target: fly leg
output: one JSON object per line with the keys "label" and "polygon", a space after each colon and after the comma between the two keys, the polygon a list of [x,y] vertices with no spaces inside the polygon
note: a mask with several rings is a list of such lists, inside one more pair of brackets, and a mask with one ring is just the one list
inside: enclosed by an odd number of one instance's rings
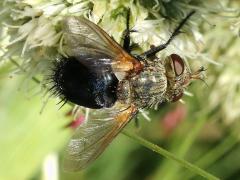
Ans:
{"label": "fly leg", "polygon": [[179,24],[175,29],[173,33],[171,35],[167,42],[158,46],[154,47],[143,53],[139,55],[138,54],[138,59],[145,59],[153,56],[160,51],[166,48],[177,35],[181,32],[180,30],[191,16],[195,13],[195,11],[191,11]]}
{"label": "fly leg", "polygon": [[132,48],[130,44],[130,33],[135,32],[137,31],[133,30],[130,30],[129,26],[130,14],[130,9],[127,10],[126,21],[126,28],[123,33],[123,48],[126,52],[130,53]]}
{"label": "fly leg", "polygon": [[130,13],[130,9],[127,10],[126,21],[126,28],[124,32],[123,33],[123,48],[128,52],[130,52],[130,32],[129,25]]}

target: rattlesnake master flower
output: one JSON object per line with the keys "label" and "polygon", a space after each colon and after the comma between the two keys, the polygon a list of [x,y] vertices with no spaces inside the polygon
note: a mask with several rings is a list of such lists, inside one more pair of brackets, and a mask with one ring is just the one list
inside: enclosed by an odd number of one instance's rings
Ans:
{"label": "rattlesnake master flower", "polygon": [[1,10],[0,17],[2,23],[3,29],[1,33],[1,59],[6,60],[13,59],[19,61],[23,60],[23,69],[33,76],[44,71],[49,61],[52,60],[54,55],[61,51],[60,45],[62,34],[59,23],[63,16],[72,15],[80,16],[89,13],[90,3],[89,1],[73,1],[75,2],[62,1],[2,1],[0,5]]}
{"label": "rattlesnake master flower", "polygon": [[[0,63],[11,60],[21,65],[19,71],[27,74],[29,79],[37,75],[45,74],[50,65],[56,58],[57,53],[64,54],[64,43],[62,37],[61,21],[64,16],[84,16],[100,26],[114,38],[117,42],[121,43],[122,39],[122,35],[126,27],[126,12],[129,7],[131,11],[130,24],[131,29],[135,31],[131,35],[132,42],[137,44],[136,52],[142,52],[148,49],[152,45],[158,45],[164,43],[169,37],[172,31],[183,17],[194,8],[197,12],[184,28],[183,33],[176,37],[166,50],[156,55],[163,59],[170,54],[175,53],[187,59],[195,59],[217,64],[221,63],[221,60],[215,61],[207,54],[208,48],[205,43],[204,36],[199,30],[202,20],[208,21],[208,23],[213,24],[208,18],[209,13],[218,14],[222,14],[234,10],[229,8],[224,7],[226,0],[220,3],[214,0],[210,2],[206,2],[190,0],[172,1],[174,0],[158,0],[152,1],[142,0],[138,1],[116,0],[53,0],[49,1],[43,0],[32,1],[28,0],[3,0],[0,4],[0,20],[1,24],[0,33]],[[236,35],[239,31],[239,18],[235,18],[231,27]],[[225,112],[228,112],[229,103],[236,100],[236,91],[233,92],[231,100],[225,103]],[[216,38],[218,31],[211,37],[219,40],[215,44],[215,50],[219,45],[223,45],[221,38]],[[228,81],[220,74],[218,82],[225,82],[224,86],[228,87]],[[215,100],[211,108],[216,107],[216,104],[221,102]],[[223,92],[224,88],[220,88],[222,83],[219,83],[218,89]],[[220,52],[217,56],[213,54],[214,59],[220,58]],[[233,80],[236,88],[238,85],[237,81]],[[234,120],[238,116],[235,110],[234,116]],[[234,1],[233,7],[239,4]],[[229,76],[226,67],[225,74]],[[215,93],[216,91],[212,90],[213,98]],[[229,94],[227,90],[223,95]],[[238,59],[238,54],[233,58]],[[228,55],[228,59],[233,57]],[[228,71],[232,71],[230,66]],[[209,44],[212,43],[210,38]],[[225,79],[224,81],[219,79]]]}
{"label": "rattlesnake master flower", "polygon": [[[143,4],[132,1],[89,1],[85,0],[71,1],[64,0],[52,1],[45,1],[41,0],[37,1],[8,1],[6,0],[1,3],[1,21],[3,25],[4,32],[7,32],[7,34],[2,33],[1,43],[2,53],[2,59],[8,59],[11,57],[18,57],[24,59],[29,59],[29,66],[35,66],[37,61],[41,62],[41,59],[48,59],[47,55],[50,47],[56,52],[62,52],[61,45],[61,35],[62,35],[60,23],[61,19],[65,16],[84,16],[97,23],[106,30],[109,34],[113,36],[116,41],[121,42],[122,33],[126,26],[126,12],[127,8],[131,8],[131,27],[138,32],[132,34],[133,43],[134,42],[140,45],[144,50],[148,49],[150,45],[162,43],[166,41],[170,34],[170,29],[173,29],[176,25],[178,21],[172,22],[162,17],[157,17],[149,18],[150,11],[156,9],[156,6],[150,7],[150,10],[144,7]],[[191,54],[196,54],[197,50],[197,44],[192,44],[193,40],[188,40],[187,36],[183,34],[173,43],[178,45],[178,49],[171,45],[168,49],[169,53],[175,52],[179,53],[183,50],[191,52]],[[195,33],[192,34],[198,34],[197,41],[201,40],[201,36],[193,27],[186,29]],[[49,54],[49,59],[53,58]],[[178,18],[181,19],[184,15]],[[35,63],[31,64],[33,60]],[[183,55],[184,53],[179,54]]]}
{"label": "rattlesnake master flower", "polygon": [[[212,75],[208,77],[212,87],[212,90],[209,96],[209,110],[214,110],[218,108],[219,112],[216,116],[216,118],[221,120],[227,124],[230,124],[239,119],[240,115],[239,106],[240,108],[240,77],[239,68],[240,52],[239,50],[240,44],[238,32],[240,27],[240,24],[236,21],[240,22],[238,18],[227,21],[222,22],[220,26],[216,26],[213,30],[206,33],[205,37],[207,42],[211,42],[208,47],[208,53],[210,54],[224,65],[215,69],[214,70],[214,74],[217,74],[217,77]],[[224,44],[222,38],[215,38],[218,37],[224,37]]]}

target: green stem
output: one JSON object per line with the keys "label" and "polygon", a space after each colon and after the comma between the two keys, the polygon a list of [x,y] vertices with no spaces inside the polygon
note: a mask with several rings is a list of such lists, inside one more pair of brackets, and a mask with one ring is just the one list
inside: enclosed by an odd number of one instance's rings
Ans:
{"label": "green stem", "polygon": [[[220,144],[203,156],[194,164],[196,164],[201,167],[204,168],[206,168],[210,166],[215,162],[221,157],[234,147],[238,142],[238,138],[233,134],[231,133],[230,135],[223,140]],[[193,175],[195,174],[185,174],[181,177],[187,178],[185,179],[189,179],[195,176]]]}
{"label": "green stem", "polygon": [[200,168],[182,159],[177,157],[173,154],[162,148],[144,139],[143,138],[136,135],[125,130],[123,130],[122,133],[132,139],[138,143],[151,150],[171,160],[173,160],[177,162],[181,165],[193,172],[207,179],[212,180],[218,180],[220,179],[216,177]]}
{"label": "green stem", "polygon": [[[191,129],[191,130],[186,136],[174,139],[173,144],[171,148],[174,152],[173,153],[180,158],[184,158],[189,151],[190,148],[194,142],[198,135],[200,130],[201,130],[207,119],[203,114],[203,112],[200,112],[195,114],[197,115],[195,116],[199,116],[199,114],[201,114],[202,118],[200,119],[196,119],[196,122]],[[173,164],[173,162],[165,161],[156,171],[156,173],[154,177],[156,180],[160,178],[167,179],[178,179],[179,177],[180,168],[177,164]],[[179,148],[179,141],[182,142]],[[177,142],[177,146],[176,148],[176,144]]]}

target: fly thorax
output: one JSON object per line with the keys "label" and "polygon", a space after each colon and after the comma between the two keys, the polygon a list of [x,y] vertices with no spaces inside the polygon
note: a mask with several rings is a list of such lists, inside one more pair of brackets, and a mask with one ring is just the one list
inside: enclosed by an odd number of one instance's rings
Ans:
{"label": "fly thorax", "polygon": [[155,105],[163,101],[164,97],[163,98],[165,91],[166,93],[167,85],[167,79],[165,73],[165,69],[162,65],[162,64],[158,63],[150,66],[145,67],[143,71],[129,80],[130,87],[132,92],[132,97],[133,103],[134,103],[139,107],[150,107]]}
{"label": "fly thorax", "polygon": [[130,105],[132,103],[131,98],[132,100],[131,95],[131,89],[129,81],[127,79],[123,79],[123,80],[119,82],[117,90],[117,98],[120,102],[124,104],[128,104]]}

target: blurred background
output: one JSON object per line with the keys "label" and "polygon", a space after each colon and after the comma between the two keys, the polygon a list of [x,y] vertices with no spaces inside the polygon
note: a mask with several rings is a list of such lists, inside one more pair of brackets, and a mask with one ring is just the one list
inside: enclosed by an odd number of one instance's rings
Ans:
{"label": "blurred background", "polygon": [[[197,81],[191,84],[181,102],[160,105],[158,110],[149,110],[150,122],[139,114],[139,127],[135,126],[134,120],[125,128],[130,131],[164,148],[175,155],[192,163],[221,179],[233,180],[240,179],[240,146],[239,142],[240,128],[240,45],[239,33],[240,23],[240,1],[223,1],[220,5],[213,0],[203,5],[198,1],[180,1],[182,6],[178,6],[176,1],[139,1],[139,5],[133,8],[147,8],[137,13],[150,12],[148,17],[155,19],[159,16],[167,15],[174,18],[180,14],[174,14],[172,8],[177,8],[183,17],[190,8],[199,10],[199,14],[188,28],[192,25],[194,30],[186,29],[193,34],[185,34],[175,41],[169,51],[176,51],[186,58],[193,71],[200,66],[207,68],[205,82]],[[32,74],[32,64],[36,64],[35,59],[30,61],[21,60],[15,53],[13,60],[9,52],[4,45],[4,28],[1,28],[1,40],[0,93],[0,179],[7,180],[23,179],[40,180],[106,180],[110,179],[121,180],[136,179],[155,180],[204,179],[191,172],[175,161],[167,159],[135,142],[130,138],[120,133],[101,156],[87,168],[80,172],[75,173],[65,172],[62,167],[62,163],[64,148],[74,131],[71,127],[65,128],[75,118],[68,113],[72,108],[69,104],[60,109],[55,98],[48,99],[38,79],[42,79],[41,73]],[[104,3],[112,3],[112,8],[116,13],[118,7],[124,7],[136,5],[136,1],[108,1]],[[4,14],[3,9],[12,7],[19,8],[17,2],[4,1],[1,5],[1,23],[9,14]],[[95,10],[104,5],[96,1],[91,1],[91,8],[95,14],[107,13],[107,10]],[[192,55],[192,40],[196,44],[194,48],[199,54],[198,58]],[[178,43],[189,44],[178,49],[173,45]],[[36,2],[27,6],[33,8],[41,5]],[[115,28],[116,35],[113,35],[117,40],[120,36]],[[140,41],[137,36],[133,38],[135,42]],[[79,1],[77,3],[87,3],[89,1]],[[40,10],[44,10],[45,6],[41,6]],[[74,2],[67,1],[71,6]],[[123,29],[119,24],[119,31]],[[24,22],[18,21],[18,25]],[[25,5],[30,2],[24,1]],[[52,0],[52,4],[57,3]],[[149,43],[144,46],[149,47]],[[118,18],[119,22],[123,19]],[[23,45],[19,44],[16,48]]]}

